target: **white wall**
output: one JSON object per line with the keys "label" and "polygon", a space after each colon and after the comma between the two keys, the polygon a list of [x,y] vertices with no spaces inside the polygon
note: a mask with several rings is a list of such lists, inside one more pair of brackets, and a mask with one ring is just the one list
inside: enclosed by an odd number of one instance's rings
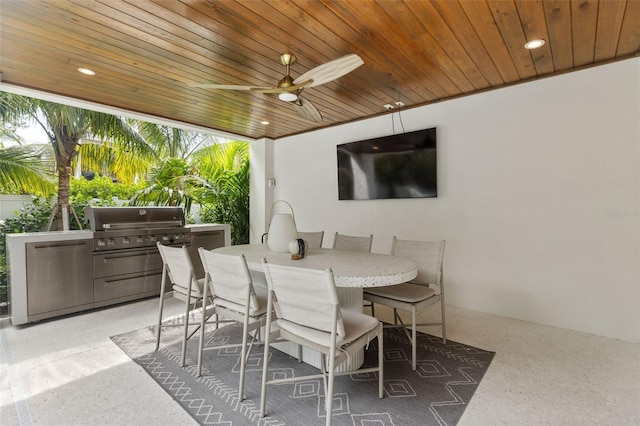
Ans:
{"label": "white wall", "polygon": [[263,139],[250,142],[250,243],[260,243],[262,234],[267,232],[269,221],[270,208],[274,201],[273,196],[274,188],[268,186],[268,181],[273,178],[273,169],[274,141],[270,139]]}
{"label": "white wall", "polygon": [[391,134],[393,117],[397,132],[400,126],[398,113],[275,141],[274,159],[275,199],[285,199],[294,206],[299,231],[326,230],[324,246],[331,246],[334,231],[355,235],[374,234],[373,252],[388,252],[393,234],[405,239],[446,239],[445,270],[448,304],[472,309],[637,342],[640,338],[640,59],[633,59],[401,112],[405,132],[437,126],[439,195],[437,199],[342,201],[337,200],[336,144]]}
{"label": "white wall", "polygon": [[0,195],[0,220],[11,218],[15,217],[16,212],[21,210],[25,204],[30,204],[36,197],[29,195]]}

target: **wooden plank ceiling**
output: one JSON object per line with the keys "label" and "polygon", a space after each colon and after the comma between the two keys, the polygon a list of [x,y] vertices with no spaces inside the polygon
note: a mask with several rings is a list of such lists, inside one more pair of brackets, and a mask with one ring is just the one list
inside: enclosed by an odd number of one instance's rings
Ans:
{"label": "wooden plank ceiling", "polygon": [[[400,0],[316,1],[272,0],[268,1],[138,0],[0,1],[0,68],[3,83],[66,96],[254,138],[276,138],[388,113],[384,106],[401,101],[408,108],[636,56],[640,48],[640,0],[432,1]],[[295,54],[299,60],[290,68],[293,79],[318,65],[354,52],[364,60],[364,66],[330,83],[305,89],[304,96],[322,113],[323,121],[316,122],[300,117],[292,106],[270,95],[247,91],[219,90],[188,87],[188,83],[212,83],[274,87],[286,72],[278,59],[283,51]],[[537,51],[523,49],[526,40],[541,38],[547,43]],[[77,67],[87,67],[98,73],[92,77],[79,74]]]}

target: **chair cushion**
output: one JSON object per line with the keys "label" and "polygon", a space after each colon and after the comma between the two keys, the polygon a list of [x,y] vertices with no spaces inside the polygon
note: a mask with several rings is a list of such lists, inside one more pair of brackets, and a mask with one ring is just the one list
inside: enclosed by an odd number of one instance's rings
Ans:
{"label": "chair cushion", "polygon": [[[344,309],[340,309],[343,320],[345,331],[345,337],[336,336],[336,347],[342,347],[373,330],[378,326],[379,322],[376,318],[368,315]],[[280,318],[277,323],[282,330],[324,347],[330,347],[331,341],[331,333],[303,326]]]}
{"label": "chair cushion", "polygon": [[420,285],[404,283],[396,285],[370,288],[365,289],[365,293],[409,303],[416,303],[427,299],[435,295],[436,291],[432,288]]}

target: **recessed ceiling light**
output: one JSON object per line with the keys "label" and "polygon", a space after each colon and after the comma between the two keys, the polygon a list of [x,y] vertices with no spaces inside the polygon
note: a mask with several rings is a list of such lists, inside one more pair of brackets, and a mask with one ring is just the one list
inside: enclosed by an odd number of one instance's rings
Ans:
{"label": "recessed ceiling light", "polygon": [[270,124],[270,122],[265,120],[264,120],[260,122],[261,124],[266,125]]}
{"label": "recessed ceiling light", "polygon": [[523,46],[527,49],[535,49],[541,47],[545,44],[545,40],[541,39],[535,39],[530,41],[529,41]]}
{"label": "recessed ceiling light", "polygon": [[83,67],[76,69],[81,73],[87,75],[92,75],[90,76],[96,75],[95,71],[92,70],[87,68],[81,68]]}

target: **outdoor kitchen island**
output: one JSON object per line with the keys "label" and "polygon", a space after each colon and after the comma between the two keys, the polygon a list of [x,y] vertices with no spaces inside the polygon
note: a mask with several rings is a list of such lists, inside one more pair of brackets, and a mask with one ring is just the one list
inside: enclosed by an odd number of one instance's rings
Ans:
{"label": "outdoor kitchen island", "polygon": [[[157,241],[170,245],[187,245],[193,257],[197,261],[197,248],[201,246],[210,249],[230,245],[230,226],[225,224],[205,224],[185,225],[182,212],[167,210],[177,208],[147,207],[121,208],[97,208],[91,214],[91,230],[7,234],[7,261],[9,273],[11,324],[17,325],[90,309],[159,295],[162,269],[162,261],[156,246]],[[148,220],[131,221],[139,216],[148,216]],[[107,209],[119,209],[117,216]],[[113,218],[122,218],[120,224]],[[167,220],[167,215],[177,220]]]}

